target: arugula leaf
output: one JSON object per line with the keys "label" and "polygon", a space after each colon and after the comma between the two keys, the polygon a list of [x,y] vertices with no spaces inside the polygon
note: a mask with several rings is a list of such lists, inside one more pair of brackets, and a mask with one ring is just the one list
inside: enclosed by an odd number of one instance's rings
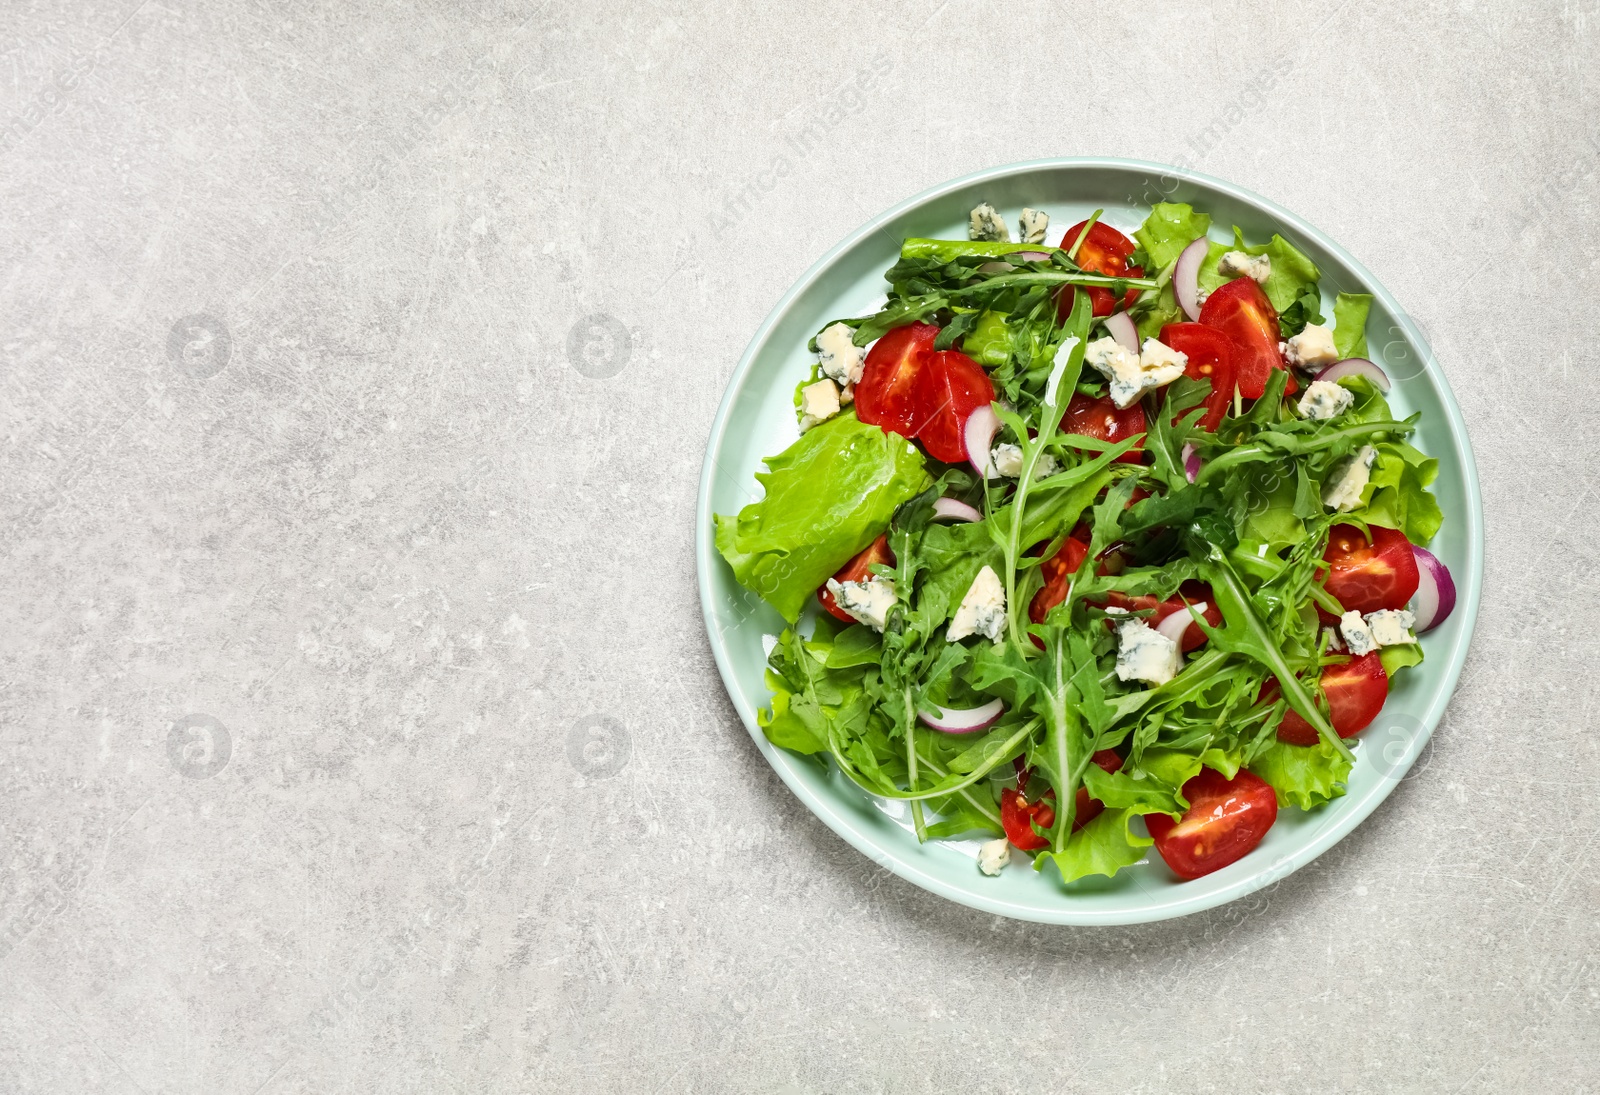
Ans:
{"label": "arugula leaf", "polygon": [[737,516],[716,515],[716,545],[741,584],[762,596],[792,624],[815,589],[884,530],[897,506],[926,488],[931,481],[921,454],[908,440],[859,421],[851,411],[811,428],[784,452],[765,461],[769,471],[755,476],[765,489],[765,498],[742,508]]}

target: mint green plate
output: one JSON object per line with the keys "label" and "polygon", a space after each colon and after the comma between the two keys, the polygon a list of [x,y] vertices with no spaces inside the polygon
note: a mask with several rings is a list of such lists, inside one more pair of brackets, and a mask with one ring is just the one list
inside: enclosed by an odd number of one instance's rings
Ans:
{"label": "mint green plate", "polygon": [[[1443,713],[1460,674],[1479,604],[1483,551],[1481,503],[1476,470],[1460,410],[1419,332],[1394,298],[1347,252],[1303,219],[1237,186],[1196,173],[1152,163],[1107,159],[1059,159],[997,167],[940,185],[881,214],[831,249],[784,295],[751,341],[730,382],[710,434],[696,511],[697,565],[703,611],[722,680],[759,750],[798,797],[828,826],[877,863],[933,893],[986,912],[1047,923],[1106,925],[1153,921],[1208,909],[1265,887],[1322,854],[1376,809],[1402,779],[1420,777],[1427,764],[1412,769]],[[1276,230],[1309,254],[1324,272],[1325,315],[1338,291],[1362,291],[1375,295],[1368,331],[1371,356],[1388,370],[1395,383],[1389,400],[1399,416],[1423,412],[1414,443],[1441,462],[1436,491],[1446,522],[1431,548],[1457,580],[1458,602],[1452,617],[1422,638],[1426,661],[1401,677],[1378,721],[1362,733],[1347,794],[1315,812],[1285,809],[1261,845],[1242,860],[1199,880],[1180,883],[1155,854],[1112,879],[1086,879],[1065,887],[1052,869],[1037,873],[1020,853],[999,877],[985,877],[975,866],[980,840],[916,843],[902,805],[873,798],[823,763],[775,748],[761,735],[756,715],[771,699],[763,678],[766,649],[784,625],[776,612],[738,585],[713,545],[713,513],[733,513],[759,495],[753,473],[797,436],[791,393],[812,362],[806,342],[827,318],[868,313],[884,299],[883,273],[895,260],[903,237],[965,238],[968,210],[986,199],[1013,223],[1024,204],[1049,212],[1056,234],[1102,207],[1106,223],[1130,233],[1156,201],[1185,201],[1213,215],[1213,237],[1231,241],[1230,225],[1238,225],[1251,241],[1264,241]]]}

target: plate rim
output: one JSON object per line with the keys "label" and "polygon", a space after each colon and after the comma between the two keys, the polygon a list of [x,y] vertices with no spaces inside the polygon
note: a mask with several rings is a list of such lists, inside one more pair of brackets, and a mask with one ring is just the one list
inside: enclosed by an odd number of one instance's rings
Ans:
{"label": "plate rim", "polygon": [[1380,281],[1346,249],[1298,215],[1259,194],[1222,179],[1189,169],[1157,162],[1111,157],[1052,157],[995,166],[938,183],[873,216],[817,259],[783,294],[754,333],[729,378],[707,439],[696,503],[695,557],[702,616],[723,686],[759,751],[797,798],[830,829],[870,859],[925,890],[969,908],[1029,922],[1089,926],[1120,926],[1158,921],[1204,911],[1243,897],[1283,878],[1316,859],[1365,821],[1399,784],[1429,742],[1457,688],[1472,643],[1480,605],[1484,560],[1484,528],[1480,482],[1465,420],[1447,378],[1436,365],[1427,371],[1441,398],[1465,486],[1468,568],[1458,579],[1457,613],[1464,613],[1462,635],[1450,655],[1442,683],[1420,717],[1422,731],[1416,750],[1394,777],[1378,781],[1360,800],[1347,800],[1346,812],[1315,830],[1306,844],[1221,889],[1185,898],[1179,886],[1176,897],[1132,910],[1106,910],[1042,907],[956,888],[885,846],[797,779],[797,759],[767,740],[735,680],[716,621],[711,576],[718,559],[714,544],[711,499],[717,465],[715,458],[729,426],[730,412],[758,354],[791,306],[847,251],[898,217],[947,194],[972,185],[1046,169],[1133,170],[1194,183],[1222,192],[1263,212],[1336,254],[1398,321],[1412,346],[1431,348],[1407,312]]}

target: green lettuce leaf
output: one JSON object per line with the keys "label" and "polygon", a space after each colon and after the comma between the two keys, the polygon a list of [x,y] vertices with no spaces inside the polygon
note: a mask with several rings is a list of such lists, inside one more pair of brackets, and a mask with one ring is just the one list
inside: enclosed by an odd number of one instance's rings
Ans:
{"label": "green lettuce leaf", "polygon": [[1134,234],[1134,238],[1151,261],[1151,274],[1171,264],[1191,242],[1207,234],[1212,221],[1209,214],[1197,213],[1191,206],[1181,203],[1156,203],[1143,224]]}
{"label": "green lettuce leaf", "polygon": [[1040,851],[1035,860],[1035,870],[1042,870],[1046,861],[1053,862],[1060,872],[1063,882],[1068,883],[1093,875],[1115,876],[1119,870],[1138,863],[1154,840],[1146,836],[1139,836],[1130,831],[1129,825],[1141,812],[1131,808],[1108,809],[1071,836],[1060,852]]}
{"label": "green lettuce leaf", "polygon": [[1380,661],[1385,671],[1391,678],[1401,669],[1421,664],[1424,659],[1422,647],[1416,642],[1382,647],[1379,652]]}
{"label": "green lettuce leaf", "polygon": [[1252,255],[1266,254],[1271,259],[1271,273],[1262,286],[1264,292],[1277,311],[1283,313],[1303,297],[1315,293],[1321,272],[1310,258],[1279,235],[1274,234],[1269,242],[1263,245],[1246,245],[1241,230],[1234,226],[1235,239],[1232,245],[1212,241],[1197,277],[1198,286],[1208,293],[1232,279],[1223,277],[1217,269],[1226,252],[1237,250]]}
{"label": "green lettuce leaf", "polygon": [[[1351,517],[1368,523],[1401,530],[1413,544],[1424,545],[1436,535],[1443,522],[1443,513],[1429,488],[1437,476],[1438,462],[1405,441],[1396,439],[1376,443],[1377,456],[1364,498],[1366,504],[1351,512]],[[1390,419],[1391,413],[1383,394],[1364,377],[1349,377],[1338,382],[1357,396],[1349,415],[1352,420],[1364,422]]]}
{"label": "green lettuce leaf", "polygon": [[1328,744],[1320,741],[1312,746],[1300,746],[1286,743],[1273,739],[1248,764],[1248,769],[1275,789],[1280,807],[1295,806],[1305,811],[1345,794],[1345,784],[1352,766],[1351,761],[1341,756]]}
{"label": "green lettuce leaf", "polygon": [[1369,294],[1338,293],[1333,309],[1335,324],[1333,336],[1336,349],[1341,358],[1366,357],[1368,353],[1366,337],[1366,326],[1373,297]]}
{"label": "green lettuce leaf", "polygon": [[765,498],[744,507],[737,516],[716,515],[716,544],[739,582],[767,600],[792,624],[815,589],[885,530],[896,508],[932,483],[921,453],[906,439],[861,422],[848,412],[812,428],[781,454],[765,460],[769,471],[755,476],[765,489]]}

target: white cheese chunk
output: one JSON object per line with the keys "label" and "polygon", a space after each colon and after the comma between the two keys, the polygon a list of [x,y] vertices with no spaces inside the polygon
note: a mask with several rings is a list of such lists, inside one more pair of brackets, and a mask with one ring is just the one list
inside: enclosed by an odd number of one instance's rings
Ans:
{"label": "white cheese chunk", "polygon": [[800,428],[803,432],[838,413],[840,409],[840,395],[838,389],[832,380],[825,378],[801,388],[801,411]]}
{"label": "white cheese chunk", "polygon": [[1002,837],[985,843],[979,848],[978,863],[980,871],[987,876],[997,876],[1010,862],[1010,844],[1007,838]]}
{"label": "white cheese chunk", "polygon": [[1411,631],[1415,623],[1415,617],[1412,612],[1404,610],[1380,610],[1365,615],[1365,622],[1377,646],[1383,647],[1413,643],[1417,640]]}
{"label": "white cheese chunk", "polygon": [[854,332],[846,323],[838,322],[827,327],[816,336],[821,372],[842,387],[852,385],[860,380],[864,366],[865,350],[853,343]]}
{"label": "white cheese chunk", "polygon": [[880,632],[884,629],[888,612],[896,602],[896,589],[892,579],[873,577],[864,582],[840,582],[830,577],[826,584],[840,608],[857,621]]}
{"label": "white cheese chunk", "polygon": [[1271,276],[1271,260],[1266,254],[1252,256],[1245,252],[1235,250],[1226,252],[1219,262],[1218,273],[1227,278],[1248,277],[1259,283],[1263,283]]}
{"label": "white cheese chunk", "polygon": [[1050,218],[1048,214],[1042,211],[1024,207],[1019,222],[1020,234],[1020,241],[1026,243],[1043,243],[1047,233]]}
{"label": "white cheese chunk", "polygon": [[995,642],[999,641],[1006,623],[1004,589],[995,571],[987,565],[981,569],[962,601],[947,629],[947,640],[953,642],[975,635],[980,635]]}
{"label": "white cheese chunk", "polygon": [[1290,365],[1305,368],[1311,368],[1331,364],[1338,360],[1339,355],[1335,347],[1331,328],[1318,324],[1309,324],[1298,334],[1280,344],[1279,348]]}
{"label": "white cheese chunk", "polygon": [[1010,233],[1005,221],[994,207],[985,201],[970,211],[969,219],[969,238],[975,241],[1010,242]]}
{"label": "white cheese chunk", "polygon": [[1123,681],[1137,680],[1156,685],[1164,684],[1174,678],[1181,668],[1182,661],[1178,643],[1150,627],[1143,619],[1131,619],[1118,625],[1119,645],[1116,666],[1117,677]]}
{"label": "white cheese chunk", "polygon": [[1358,452],[1335,467],[1324,484],[1322,502],[1328,507],[1340,512],[1348,512],[1360,507],[1362,500],[1362,495],[1369,482],[1371,472],[1377,453],[1373,446],[1365,445]]}
{"label": "white cheese chunk", "polygon": [[[991,452],[990,461],[995,473],[1005,478],[1017,478],[1021,476],[1024,463],[1023,451],[1018,445],[1008,442],[996,445]],[[1042,453],[1035,467],[1035,479],[1041,479],[1057,473],[1060,469],[1059,463],[1050,453]]]}
{"label": "white cheese chunk", "polygon": [[1350,611],[1343,614],[1340,619],[1340,631],[1349,653],[1358,657],[1373,652],[1378,646],[1373,634],[1359,612]]}
{"label": "white cheese chunk", "polygon": [[1110,337],[1104,337],[1089,344],[1085,353],[1085,361],[1109,381],[1109,396],[1119,409],[1126,408],[1139,399],[1144,392],[1168,384],[1184,375],[1187,356],[1153,338],[1145,339],[1141,353],[1135,354]]}
{"label": "white cheese chunk", "polygon": [[1310,384],[1298,404],[1298,411],[1302,417],[1314,420],[1328,420],[1344,413],[1353,405],[1354,393],[1331,381],[1316,380]]}

